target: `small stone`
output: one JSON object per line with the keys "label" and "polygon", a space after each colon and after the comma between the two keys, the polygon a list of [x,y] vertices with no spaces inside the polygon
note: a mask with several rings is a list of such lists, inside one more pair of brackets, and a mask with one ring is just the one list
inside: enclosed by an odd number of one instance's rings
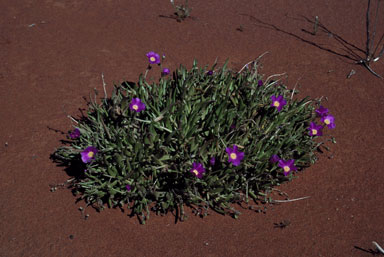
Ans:
{"label": "small stone", "polygon": [[72,235],[69,235],[69,237],[71,240],[74,239],[74,235],[70,234]]}

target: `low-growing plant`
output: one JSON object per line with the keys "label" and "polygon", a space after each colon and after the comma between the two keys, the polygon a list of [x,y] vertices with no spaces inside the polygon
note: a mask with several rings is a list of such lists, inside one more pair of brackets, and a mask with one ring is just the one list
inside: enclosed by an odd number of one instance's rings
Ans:
{"label": "low-growing plant", "polygon": [[[240,212],[234,208],[235,205],[263,199],[271,188],[292,179],[294,174],[313,164],[317,160],[316,151],[329,148],[323,144],[329,140],[334,141],[333,137],[315,142],[322,135],[323,127],[316,119],[330,128],[335,128],[334,118],[321,104],[321,99],[294,99],[297,89],[290,90],[279,80],[272,80],[273,75],[266,79],[259,73],[260,64],[258,59],[237,72],[228,69],[226,63],[219,69],[216,63],[209,69],[202,68],[194,61],[191,70],[181,66],[171,74],[165,67],[158,82],[149,83],[144,75],[140,75],[138,83],[124,82],[115,86],[111,97],[104,96],[98,104],[96,97],[90,100],[87,115],[73,120],[75,129],[71,131],[65,145],[58,148],[53,155],[54,159],[71,170],[71,188],[88,204],[100,209],[106,204],[110,207],[126,207],[144,223],[151,210],[159,214],[175,211],[180,219],[184,218],[184,207],[189,206],[206,216],[208,209],[237,217]],[[160,56],[151,51],[147,55],[150,65],[160,64]]]}
{"label": "low-growing plant", "polygon": [[188,0],[185,0],[184,4],[182,5],[176,5],[174,0],[170,0],[171,3],[175,11],[174,14],[176,15],[176,19],[179,23],[190,16],[191,9],[188,5]]}

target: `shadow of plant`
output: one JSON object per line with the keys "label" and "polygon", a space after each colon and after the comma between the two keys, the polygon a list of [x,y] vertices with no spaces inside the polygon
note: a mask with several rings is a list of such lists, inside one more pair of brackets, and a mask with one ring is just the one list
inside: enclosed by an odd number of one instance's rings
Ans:
{"label": "shadow of plant", "polygon": [[[306,22],[313,26],[313,30],[312,32],[305,29],[300,30],[313,36],[317,35],[319,31],[326,33],[329,37],[334,39],[341,46],[342,52],[340,52],[322,45],[314,41],[305,38],[297,34],[290,32],[270,23],[261,20],[249,14],[240,14],[249,17],[251,21],[255,22],[259,26],[268,29],[275,30],[281,33],[288,35],[317,48],[348,60],[357,65],[361,65],[374,75],[379,78],[383,79],[383,77],[372,69],[371,63],[378,61],[384,53],[384,44],[382,45],[382,49],[377,53],[384,39],[384,32],[375,46],[374,46],[379,5],[381,4],[379,0],[376,7],[376,13],[374,26],[372,34],[370,31],[370,15],[371,1],[368,0],[368,7],[366,13],[366,30],[367,34],[366,43],[366,48],[365,50],[347,41],[338,34],[332,31],[319,21],[317,15],[314,21],[305,16],[301,15],[300,18],[288,17],[290,18]],[[352,75],[351,73],[348,78]]]}
{"label": "shadow of plant", "polygon": [[358,246],[354,246],[354,248],[358,250],[363,252],[368,253],[374,256],[378,256],[378,255],[382,256],[382,253],[377,249],[371,249],[373,248],[365,249],[363,248]]}

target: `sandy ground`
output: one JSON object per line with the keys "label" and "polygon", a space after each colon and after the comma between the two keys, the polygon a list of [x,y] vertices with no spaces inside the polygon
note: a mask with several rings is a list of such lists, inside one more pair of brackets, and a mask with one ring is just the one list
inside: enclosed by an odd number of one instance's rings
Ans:
{"label": "sandy ground", "polygon": [[[372,256],[374,247],[371,242],[376,241],[384,247],[384,195],[382,162],[384,146],[383,126],[384,122],[383,107],[384,82],[344,55],[353,55],[335,39],[337,35],[361,49],[365,49],[365,19],[366,1],[246,0],[214,0],[206,1],[190,0],[192,18],[178,24],[174,19],[161,17],[172,14],[173,10],[168,1],[141,0],[137,1],[107,0],[84,1],[72,0],[18,0],[12,1],[0,0],[0,7],[0,173],[0,256],[198,256]],[[301,174],[293,181],[278,188],[293,198],[310,195],[309,199],[268,207],[266,215],[245,210],[238,220],[214,213],[203,219],[191,217],[185,222],[175,224],[173,215],[162,217],[152,215],[147,225],[139,225],[138,220],[113,209],[97,213],[91,208],[85,209],[90,218],[83,220],[79,208],[84,202],[75,203],[75,198],[67,188],[51,193],[49,184],[61,183],[69,178],[62,168],[57,166],[48,158],[64,137],[59,131],[69,131],[72,125],[66,115],[79,115],[79,108],[86,108],[85,99],[94,88],[102,90],[102,72],[110,91],[114,82],[127,80],[136,81],[139,74],[145,70],[147,63],[145,53],[155,51],[166,55],[166,64],[172,71],[181,63],[190,67],[195,58],[203,65],[212,65],[217,57],[221,65],[228,57],[230,69],[239,69],[246,63],[267,51],[262,72],[267,75],[287,72],[286,84],[292,89],[298,83],[301,97],[329,97],[326,106],[336,118],[336,129],[332,131],[338,142],[332,146],[333,159],[327,154],[320,155],[320,161]],[[313,26],[301,16],[313,19],[316,15],[333,34],[320,31],[314,36],[301,30],[313,31]],[[273,224],[289,219],[290,225],[283,229],[275,228]],[[375,64],[374,68],[384,74],[384,60]],[[383,33],[384,22],[378,24],[378,34]],[[363,57],[362,52],[353,47],[353,52]],[[346,78],[353,68],[357,74]]]}

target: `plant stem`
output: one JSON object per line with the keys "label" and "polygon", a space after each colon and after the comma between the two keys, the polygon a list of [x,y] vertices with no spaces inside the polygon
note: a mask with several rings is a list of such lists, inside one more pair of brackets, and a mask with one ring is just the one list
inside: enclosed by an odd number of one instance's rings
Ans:
{"label": "plant stem", "polygon": [[366,45],[366,61],[368,61],[369,63],[370,57],[370,29],[369,31],[370,23],[370,15],[369,17],[370,12],[370,8],[371,0],[368,0],[368,5],[366,13],[366,32],[367,36]]}
{"label": "plant stem", "polygon": [[377,242],[374,241],[372,242],[383,255],[384,253],[384,251]]}
{"label": "plant stem", "polygon": [[[378,19],[378,13],[380,2],[380,0],[378,0],[376,10],[374,27],[373,28],[373,32],[371,40],[371,44],[369,49],[371,50],[372,49],[374,45],[374,41],[376,32],[376,27]],[[372,58],[374,58],[374,53],[375,55],[374,51],[372,54]]]}
{"label": "plant stem", "polygon": [[316,35],[318,30],[318,26],[319,20],[318,16],[315,16],[314,29],[314,30],[313,34]]}

